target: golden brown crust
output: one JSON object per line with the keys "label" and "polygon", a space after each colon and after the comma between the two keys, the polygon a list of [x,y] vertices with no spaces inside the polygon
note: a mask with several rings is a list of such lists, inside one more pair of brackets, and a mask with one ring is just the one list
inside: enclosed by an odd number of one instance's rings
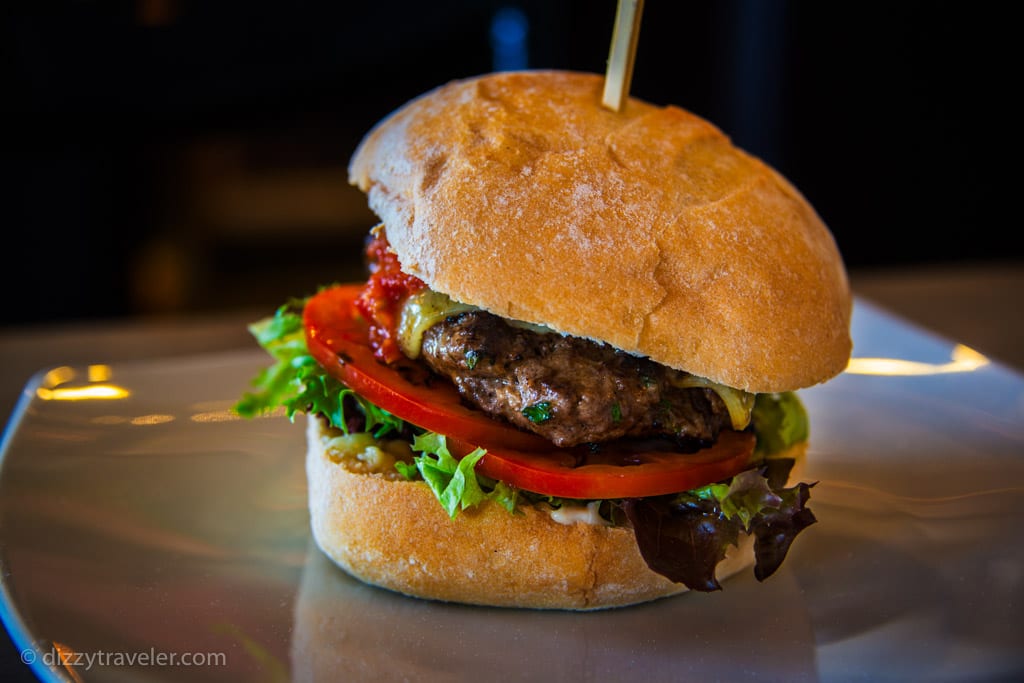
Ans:
{"label": "golden brown crust", "polygon": [[502,316],[543,324],[568,334],[596,339],[727,385],[755,392],[792,390],[826,380],[844,369],[850,352],[849,323],[851,300],[845,272],[831,234],[799,192],[770,167],[732,146],[727,137],[705,120],[676,107],[660,108],[631,98],[621,114],[600,107],[602,80],[596,75],[560,72],[500,73],[449,84],[407,104],[378,125],[361,144],[349,167],[350,180],[368,193],[370,205],[383,221],[403,269],[456,300],[479,305]]}
{"label": "golden brown crust", "polygon": [[[685,587],[651,571],[642,560],[631,530],[578,522],[568,525],[555,522],[549,513],[538,507],[524,506],[521,514],[511,515],[497,504],[485,504],[450,519],[425,483],[392,479],[380,474],[356,473],[343,466],[344,455],[331,451],[326,445],[332,435],[319,418],[309,417],[307,467],[312,532],[317,545],[337,564],[362,581],[416,597],[473,604],[548,609],[591,610],[640,603],[686,591]],[[717,574],[720,581],[753,564],[752,543],[746,543],[720,563]]]}

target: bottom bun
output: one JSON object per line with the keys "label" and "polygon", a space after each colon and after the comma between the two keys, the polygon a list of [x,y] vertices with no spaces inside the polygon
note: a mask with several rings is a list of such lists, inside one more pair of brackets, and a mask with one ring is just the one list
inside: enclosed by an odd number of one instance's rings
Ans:
{"label": "bottom bun", "polygon": [[[366,449],[370,437],[348,438],[311,415],[308,422],[307,471],[312,532],[319,549],[350,574],[367,583],[420,598],[481,605],[545,609],[591,610],[637,604],[687,591],[686,585],[675,583],[648,568],[639,551],[632,530],[577,521],[566,525],[554,520],[546,505],[521,505],[513,516],[496,503],[487,502],[450,519],[425,482],[404,480],[393,469],[393,459],[386,453],[396,445],[377,442]],[[720,581],[754,564],[752,538],[746,536],[738,548],[732,546],[715,573]]]}

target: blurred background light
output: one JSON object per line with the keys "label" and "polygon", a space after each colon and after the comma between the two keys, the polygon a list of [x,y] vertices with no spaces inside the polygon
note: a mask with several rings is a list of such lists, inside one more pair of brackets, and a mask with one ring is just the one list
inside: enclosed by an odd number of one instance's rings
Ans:
{"label": "blurred background light", "polygon": [[529,31],[528,19],[522,11],[515,7],[502,7],[495,12],[492,20],[490,33],[493,53],[493,71],[507,71],[522,70],[528,68],[529,62],[527,38]]}

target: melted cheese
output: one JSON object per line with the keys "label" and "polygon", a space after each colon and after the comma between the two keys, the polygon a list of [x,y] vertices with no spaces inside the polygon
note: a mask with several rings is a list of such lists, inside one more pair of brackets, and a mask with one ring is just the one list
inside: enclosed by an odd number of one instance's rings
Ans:
{"label": "melted cheese", "polygon": [[474,306],[455,302],[446,295],[429,289],[425,289],[408,298],[402,308],[397,329],[399,345],[405,355],[414,359],[420,357],[424,334],[429,328],[451,316],[478,309]]}
{"label": "melted cheese", "polygon": [[720,384],[707,379],[692,375],[687,375],[683,378],[673,380],[673,385],[679,388],[704,388],[712,390],[721,398],[729,413],[733,428],[738,431],[744,429],[749,425],[756,395],[754,394]]}
{"label": "melted cheese", "polygon": [[[401,310],[397,329],[399,345],[405,355],[414,359],[419,357],[422,351],[422,342],[424,334],[429,328],[451,316],[461,313],[480,309],[475,306],[456,302],[446,295],[429,289],[425,289],[408,297]],[[509,325],[537,333],[549,333],[554,332],[549,327],[510,319],[504,319]]]}

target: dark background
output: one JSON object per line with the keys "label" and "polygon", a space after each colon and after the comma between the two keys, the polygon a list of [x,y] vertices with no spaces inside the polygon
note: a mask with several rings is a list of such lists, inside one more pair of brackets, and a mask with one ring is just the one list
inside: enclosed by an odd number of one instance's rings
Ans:
{"label": "dark background", "polygon": [[[529,67],[604,71],[615,0],[311,3],[80,0],[5,4],[0,17],[3,128],[0,285],[4,294],[0,329],[63,321],[183,315],[250,307],[269,310],[287,296],[308,293],[321,284],[360,276],[360,241],[374,220],[361,194],[346,184],[345,164],[365,130],[399,104],[443,82],[496,69],[490,28],[500,8],[518,7],[529,26],[522,53]],[[945,264],[1020,262],[1016,208],[1019,67],[1015,58],[1017,30],[1002,2],[811,2],[752,0],[647,0],[632,92],[658,104],[679,104],[714,121],[741,146],[774,164],[802,190],[832,229],[852,271]],[[0,671],[29,678],[14,652],[2,653]]]}
{"label": "dark background", "polygon": [[[6,10],[3,27],[5,127],[3,225],[3,327],[34,322],[214,311],[243,306],[274,306],[286,295],[309,293],[316,285],[360,275],[359,241],[373,221],[361,194],[346,185],[345,164],[361,136],[374,122],[408,99],[448,80],[495,69],[490,29],[498,9],[516,6],[527,19],[526,65],[603,72],[615,10],[615,0],[342,3],[188,2],[181,0],[139,0],[132,2],[26,3],[27,8]],[[1015,216],[1007,215],[1005,172],[1017,134],[1012,96],[1021,78],[1010,60],[1012,20],[996,5],[953,3],[707,1],[647,0],[631,93],[658,104],[677,103],[714,121],[740,145],[777,167],[803,191],[830,225],[851,270],[911,264],[1017,259]]]}

